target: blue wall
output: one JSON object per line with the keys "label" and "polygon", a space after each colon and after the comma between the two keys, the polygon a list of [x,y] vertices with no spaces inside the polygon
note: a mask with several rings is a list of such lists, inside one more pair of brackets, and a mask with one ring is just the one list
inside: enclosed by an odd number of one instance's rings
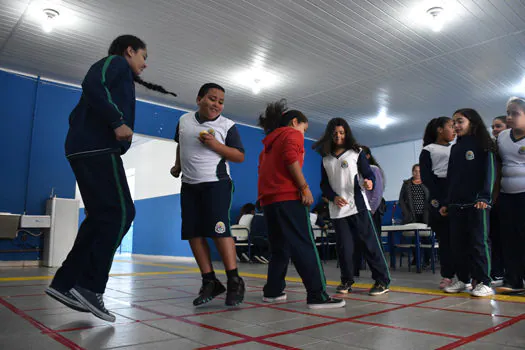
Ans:
{"label": "blue wall", "polygon": [[33,112],[35,103],[36,79],[22,77],[0,71],[0,116],[1,120],[0,135],[0,159],[2,166],[0,173],[0,182],[2,186],[0,193],[0,212],[11,212],[20,213],[24,211],[25,206],[28,172],[28,167],[31,144],[31,135],[33,120]]}
{"label": "blue wall", "polygon": [[[76,88],[0,71],[0,159],[3,166],[0,176],[2,187],[0,194],[0,211],[15,213],[41,214],[45,213],[45,202],[53,191],[58,197],[73,198],[75,191],[75,178],[64,156],[64,143],[68,125],[68,116],[78,101],[81,91]],[[178,195],[136,201],[137,215],[134,223],[133,252],[141,254],[191,256],[188,243],[180,240],[180,207]],[[232,222],[237,218],[240,207],[247,202],[255,203],[257,192],[257,160],[262,147],[263,132],[259,129],[237,125],[246,150],[246,161],[241,164],[231,164],[232,176],[235,183],[235,190],[231,214]],[[172,139],[179,119],[183,111],[138,101],[136,109],[136,132],[161,138]],[[2,250],[28,249],[42,246],[41,239],[25,235],[15,240],[0,240],[0,260],[28,260],[41,258],[39,253],[1,253]],[[310,150],[312,141],[305,141],[306,152],[304,172],[316,200],[320,195],[320,157]]]}

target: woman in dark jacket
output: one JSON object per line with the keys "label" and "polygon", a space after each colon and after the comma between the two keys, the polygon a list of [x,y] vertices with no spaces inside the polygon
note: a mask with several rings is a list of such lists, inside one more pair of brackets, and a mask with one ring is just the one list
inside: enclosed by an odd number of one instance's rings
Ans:
{"label": "woman in dark jacket", "polygon": [[[403,216],[403,224],[416,223],[422,223],[429,224],[429,190],[423,185],[420,174],[420,167],[418,163],[412,166],[412,178],[403,181],[403,184],[400,192],[399,201],[399,206],[401,207]],[[429,254],[425,250],[423,258],[423,264],[428,265],[430,258]],[[410,264],[415,265],[415,260],[414,258]],[[415,258],[415,251],[413,248],[413,255]],[[424,239],[420,240],[425,244]]]}
{"label": "woman in dark jacket", "polygon": [[429,224],[429,209],[428,211],[429,192],[427,188],[423,185],[420,174],[420,168],[419,164],[415,164],[412,168],[412,178],[408,179],[404,181],[400,192],[399,200],[399,204],[402,210],[403,218],[403,224],[416,223],[422,223]]}

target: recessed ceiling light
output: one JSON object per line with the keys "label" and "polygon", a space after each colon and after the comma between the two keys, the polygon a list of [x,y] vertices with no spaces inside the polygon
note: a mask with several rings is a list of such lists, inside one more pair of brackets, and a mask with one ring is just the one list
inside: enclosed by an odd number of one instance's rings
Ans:
{"label": "recessed ceiling light", "polygon": [[275,75],[269,72],[259,68],[255,69],[251,69],[244,71],[240,72],[234,76],[234,80],[240,85],[245,87],[251,89],[254,94],[257,94],[263,90],[272,87],[277,83],[277,79]]}
{"label": "recessed ceiling light", "polygon": [[394,123],[395,120],[387,115],[387,108],[385,107],[381,107],[380,111],[376,117],[370,119],[368,123],[371,125],[377,126],[381,129],[383,130],[387,128],[390,124]]}
{"label": "recessed ceiling light", "polygon": [[525,77],[524,77],[521,82],[512,88],[512,92],[514,93],[521,94],[525,94]]}

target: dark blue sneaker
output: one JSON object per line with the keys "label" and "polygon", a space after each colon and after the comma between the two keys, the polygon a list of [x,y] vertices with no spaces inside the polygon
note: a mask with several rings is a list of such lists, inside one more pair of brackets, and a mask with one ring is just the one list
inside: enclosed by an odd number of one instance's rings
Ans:
{"label": "dark blue sneaker", "polygon": [[313,309],[326,309],[339,308],[343,307],[347,304],[344,300],[331,297],[323,301],[311,301],[307,303],[308,308]]}
{"label": "dark blue sneaker", "polygon": [[68,291],[64,292],[65,291],[61,291],[51,286],[45,289],[45,293],[54,299],[66,306],[76,311],[83,312],[89,312],[91,311],[81,303]]}
{"label": "dark blue sneaker", "polygon": [[104,305],[103,297],[103,293],[96,293],[84,288],[77,286],[71,289],[71,294],[87,308],[94,315],[99,318],[109,322],[115,322],[116,317],[107,310]]}

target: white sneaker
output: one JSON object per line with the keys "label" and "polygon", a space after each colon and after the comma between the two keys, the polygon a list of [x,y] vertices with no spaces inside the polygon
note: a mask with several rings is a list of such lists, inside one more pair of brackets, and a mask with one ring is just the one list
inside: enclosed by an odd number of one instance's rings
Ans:
{"label": "white sneaker", "polygon": [[473,287],[472,283],[466,283],[465,286],[465,290],[468,291],[472,291]]}
{"label": "white sneaker", "polygon": [[482,283],[478,283],[471,293],[472,295],[478,297],[482,297],[487,296],[494,295],[494,290],[488,286],[487,286]]}
{"label": "white sneaker", "polygon": [[262,260],[261,257],[260,257],[256,255],[254,257],[256,261],[257,261],[262,264],[267,264],[268,262],[266,261],[265,263],[265,260]]}
{"label": "white sneaker", "polygon": [[286,293],[282,293],[281,295],[274,297],[266,297],[263,295],[262,301],[268,303],[272,303],[276,302],[285,301],[287,300],[287,296]]}
{"label": "white sneaker", "polygon": [[457,280],[449,286],[444,288],[444,291],[447,293],[459,293],[465,290],[466,289],[466,285],[464,282]]}

